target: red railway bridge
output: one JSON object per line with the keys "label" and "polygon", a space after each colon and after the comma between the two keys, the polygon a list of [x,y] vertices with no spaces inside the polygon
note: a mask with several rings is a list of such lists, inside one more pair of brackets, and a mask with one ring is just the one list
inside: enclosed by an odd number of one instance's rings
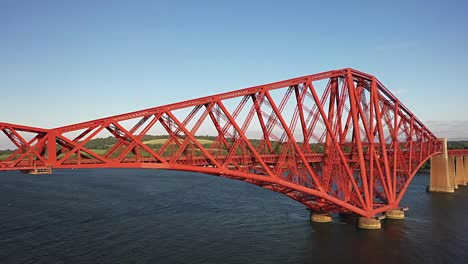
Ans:
{"label": "red railway bridge", "polygon": [[[386,213],[389,218],[404,218],[400,202],[412,179],[424,163],[434,156],[439,161],[438,172],[444,177],[431,177],[431,188],[435,191],[450,191],[451,181],[450,167],[449,156],[463,156],[468,154],[462,151],[450,153],[446,151],[446,141],[440,140],[374,76],[352,69],[340,69],[181,102],[52,129],[46,129],[0,122],[0,128],[6,140],[0,141],[0,149],[14,149],[0,160],[0,170],[17,170],[35,174],[50,173],[53,168],[143,168],[176,170],[197,172],[244,181],[286,195],[311,209],[311,221],[330,221],[330,212],[359,214],[359,225],[363,228],[380,228],[379,215]],[[106,136],[114,137],[115,142],[104,149],[89,148],[89,141]],[[147,135],[159,135],[160,140],[146,140]],[[212,140],[203,140],[203,136],[212,133]]]}

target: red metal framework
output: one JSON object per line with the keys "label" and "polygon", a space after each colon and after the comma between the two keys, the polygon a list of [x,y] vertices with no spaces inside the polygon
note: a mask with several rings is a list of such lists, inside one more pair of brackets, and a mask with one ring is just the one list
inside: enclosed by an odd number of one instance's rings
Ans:
{"label": "red metal framework", "polygon": [[447,151],[449,157],[450,156],[468,156],[468,149],[452,149]]}
{"label": "red metal framework", "polygon": [[[373,76],[351,69],[341,69],[268,84],[96,120],[52,129],[43,129],[4,123],[0,123],[0,129],[6,137],[16,148],[9,156],[0,161],[0,170],[36,170],[40,168],[148,168],[193,171],[245,181],[284,194],[318,212],[353,212],[363,216],[370,217],[390,209],[396,209],[418,168],[433,155],[441,152],[441,144],[433,133]],[[88,142],[104,134],[116,137],[115,144],[103,150],[89,149]],[[145,141],[145,135],[166,135],[167,140]],[[214,140],[203,140],[202,136],[212,133]]]}

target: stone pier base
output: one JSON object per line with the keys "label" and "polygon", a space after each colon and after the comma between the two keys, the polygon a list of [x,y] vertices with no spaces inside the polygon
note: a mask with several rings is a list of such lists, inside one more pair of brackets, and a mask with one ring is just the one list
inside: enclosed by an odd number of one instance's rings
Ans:
{"label": "stone pier base", "polygon": [[457,183],[456,185],[455,172],[455,157],[452,156],[451,158],[449,155],[448,160],[448,172],[450,184],[454,189],[457,189],[458,187]]}
{"label": "stone pier base", "polygon": [[453,171],[453,159],[451,159],[451,167],[450,164],[449,159],[447,151],[447,140],[445,137],[444,139],[440,139],[443,145],[443,153],[436,155],[431,158],[430,185],[428,187],[428,191],[433,192],[442,192],[453,193],[455,181]]}
{"label": "stone pier base", "polygon": [[468,181],[468,156],[465,156],[463,157],[464,161],[464,171],[465,185],[467,185]]}
{"label": "stone pier base", "polygon": [[381,227],[381,223],[379,219],[377,218],[372,218],[360,217],[359,216],[357,225],[359,229],[366,229],[371,230],[380,229]]}
{"label": "stone pier base", "polygon": [[311,222],[322,223],[327,223],[332,221],[332,216],[331,218],[330,214],[324,213],[310,212],[310,220]]}
{"label": "stone pier base", "polygon": [[465,174],[464,161],[464,157],[462,156],[459,156],[455,157],[455,183],[458,185],[466,185],[466,181],[465,179],[466,175]]}
{"label": "stone pier base", "polygon": [[385,216],[387,220],[388,219],[401,220],[405,218],[405,215],[403,210],[397,209],[395,210],[390,210],[385,212]]}

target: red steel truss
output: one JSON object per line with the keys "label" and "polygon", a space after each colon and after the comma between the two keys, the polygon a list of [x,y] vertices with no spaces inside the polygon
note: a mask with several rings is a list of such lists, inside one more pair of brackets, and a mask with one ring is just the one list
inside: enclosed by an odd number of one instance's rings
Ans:
{"label": "red steel truss", "polygon": [[454,156],[452,157],[459,156],[468,156],[468,149],[455,149],[451,150],[446,151],[448,152],[448,156]]}
{"label": "red steel truss", "polygon": [[[0,170],[13,170],[32,171],[51,168],[142,168],[165,169],[198,172],[240,180],[284,194],[317,212],[352,212],[369,218],[390,209],[397,209],[402,198],[418,168],[433,155],[441,152],[441,144],[433,133],[419,120],[380,82],[374,76],[351,69],[340,69],[181,102],[52,129],[44,129],[5,123],[0,123],[0,128],[6,140],[0,141],[0,149],[5,149],[8,144],[14,145],[12,152],[0,162]],[[116,143],[103,150],[92,149],[89,145],[89,140],[111,135]],[[165,135],[167,139],[145,140],[145,135]],[[204,140],[203,135],[215,135],[214,140]]]}

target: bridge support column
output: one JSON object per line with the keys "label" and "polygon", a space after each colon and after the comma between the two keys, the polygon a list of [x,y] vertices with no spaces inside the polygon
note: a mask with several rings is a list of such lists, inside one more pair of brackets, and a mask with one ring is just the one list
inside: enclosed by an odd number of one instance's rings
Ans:
{"label": "bridge support column", "polygon": [[381,227],[381,223],[379,218],[372,218],[360,217],[358,218],[358,222],[357,224],[359,229],[371,229],[369,230],[376,229],[380,229]]}
{"label": "bridge support column", "polygon": [[433,192],[439,192],[454,193],[454,187],[451,183],[449,171],[449,160],[447,152],[447,139],[445,138],[440,140],[443,146],[443,153],[431,157],[430,185],[428,188],[428,191]]}
{"label": "bridge support column", "polygon": [[400,209],[395,209],[397,210],[390,210],[385,212],[385,217],[386,219],[401,220],[405,218],[405,216],[404,211]]}
{"label": "bridge support column", "polygon": [[448,165],[450,185],[455,189],[459,188],[458,187],[457,183],[456,185],[455,174],[455,157],[451,156],[453,157],[448,157]]}
{"label": "bridge support column", "polygon": [[310,214],[310,220],[311,222],[322,223],[327,223],[332,221],[332,217],[327,213],[320,213],[311,211]]}
{"label": "bridge support column", "polygon": [[464,156],[464,167],[465,185],[467,185],[468,181],[468,156]]}
{"label": "bridge support column", "polygon": [[455,183],[458,185],[466,185],[465,175],[464,162],[464,157],[462,156],[458,156],[456,157],[455,158]]}

